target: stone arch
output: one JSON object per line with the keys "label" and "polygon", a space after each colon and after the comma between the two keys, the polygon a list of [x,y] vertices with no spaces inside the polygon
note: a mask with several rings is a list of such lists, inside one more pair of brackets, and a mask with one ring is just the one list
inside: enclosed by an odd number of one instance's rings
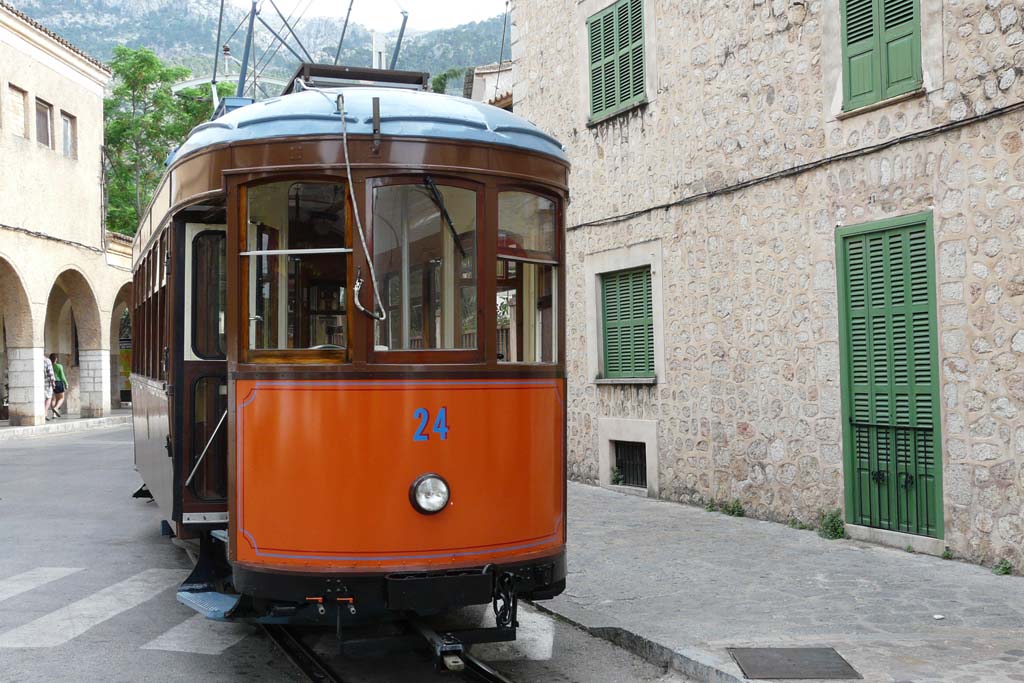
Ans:
{"label": "stone arch", "polygon": [[108,414],[110,409],[109,350],[104,347],[104,332],[95,290],[85,275],[75,267],[67,267],[55,279],[48,296],[44,333],[45,353],[56,353],[68,376],[70,387],[66,397],[68,413],[78,412],[84,417],[96,417]]}
{"label": "stone arch", "polygon": [[128,380],[130,373],[130,348],[122,352],[121,347],[121,321],[125,313],[129,313],[129,335],[130,333],[130,315],[133,299],[133,288],[132,281],[123,283],[115,296],[110,315],[110,367],[111,389],[111,406],[115,409],[120,408],[122,403],[126,400],[130,402],[130,387]]}
{"label": "stone arch", "polygon": [[0,420],[9,420],[12,425],[35,424],[42,412],[42,397],[37,395],[41,382],[36,382],[35,363],[39,362],[36,344],[31,304],[22,278],[12,261],[0,255]]}

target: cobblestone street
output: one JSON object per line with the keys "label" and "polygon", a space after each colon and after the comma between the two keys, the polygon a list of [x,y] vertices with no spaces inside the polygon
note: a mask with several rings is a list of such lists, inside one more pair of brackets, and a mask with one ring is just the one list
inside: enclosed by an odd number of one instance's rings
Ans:
{"label": "cobblestone street", "polygon": [[[5,683],[124,681],[305,681],[262,632],[250,625],[210,622],[175,601],[175,589],[191,568],[186,553],[160,534],[160,518],[155,505],[130,497],[140,482],[132,466],[131,430],[124,426],[0,442],[0,544],[14,551],[0,554],[0,679]],[[520,683],[617,683],[624,681],[683,683],[685,679],[575,628],[524,606],[519,641],[513,645],[480,646],[473,652]],[[353,661],[331,658],[334,634],[328,631],[316,642],[316,651],[330,660],[348,683],[379,683],[453,681],[451,676],[433,675],[429,662],[419,654]]]}

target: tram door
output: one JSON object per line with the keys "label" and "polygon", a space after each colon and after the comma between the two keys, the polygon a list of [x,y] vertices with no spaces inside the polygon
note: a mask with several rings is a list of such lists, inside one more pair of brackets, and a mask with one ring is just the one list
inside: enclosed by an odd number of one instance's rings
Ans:
{"label": "tram door", "polygon": [[185,253],[182,397],[182,445],[183,521],[184,525],[227,521],[227,411],[228,407],[226,337],[227,293],[226,226],[222,224],[185,223]]}

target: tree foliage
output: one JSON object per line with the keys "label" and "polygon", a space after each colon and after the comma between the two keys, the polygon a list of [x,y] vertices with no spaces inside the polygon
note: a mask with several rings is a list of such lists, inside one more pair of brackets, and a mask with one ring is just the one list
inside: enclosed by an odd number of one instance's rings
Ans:
{"label": "tree foliage", "polygon": [[[117,46],[110,64],[113,75],[113,89],[105,104],[105,148],[108,165],[106,177],[107,207],[107,225],[109,229],[126,234],[134,234],[140,218],[150,201],[164,170],[167,157],[185,138],[193,127],[210,118],[213,110],[212,95],[209,89],[187,88],[175,93],[171,86],[189,76],[189,71],[182,67],[167,66],[151,51],[145,48],[135,49]],[[219,84],[222,93],[231,93],[231,83]]]}
{"label": "tree foliage", "polygon": [[465,68],[451,68],[436,76],[432,80],[431,87],[433,92],[444,94],[447,90],[448,84],[452,79],[456,79],[462,76],[465,72]]}

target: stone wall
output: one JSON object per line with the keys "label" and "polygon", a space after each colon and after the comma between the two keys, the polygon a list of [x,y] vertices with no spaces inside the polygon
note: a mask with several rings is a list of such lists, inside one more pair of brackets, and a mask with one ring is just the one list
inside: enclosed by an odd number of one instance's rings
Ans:
{"label": "stone wall", "polygon": [[924,2],[924,92],[868,112],[842,117],[835,98],[838,69],[838,2],[768,0],[645,1],[653,58],[647,105],[588,128],[585,19],[608,2],[519,0],[514,3],[515,110],[567,144],[572,162],[568,252],[569,301],[585,299],[584,260],[591,254],[651,240],[661,241],[666,375],[654,387],[598,385],[586,367],[595,325],[578,306],[569,308],[570,476],[598,482],[598,419],[608,416],[658,420],[659,496],[685,502],[740,499],[749,513],[765,519],[813,521],[820,510],[842,505],[844,491],[835,245],[835,228],[924,211],[933,212],[937,263],[946,542],[957,554],[986,563],[1003,556],[1024,567],[1024,274],[1024,111],[1000,111],[1024,99],[1024,3],[995,0]]}

